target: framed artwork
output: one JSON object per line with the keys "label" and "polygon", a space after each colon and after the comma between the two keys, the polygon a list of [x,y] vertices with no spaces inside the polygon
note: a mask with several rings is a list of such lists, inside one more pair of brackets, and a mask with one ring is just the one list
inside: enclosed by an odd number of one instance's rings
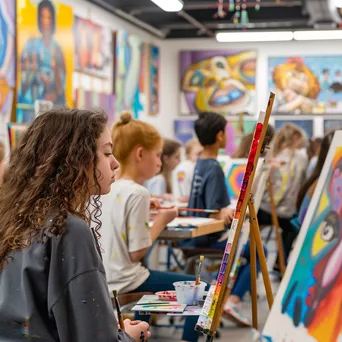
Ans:
{"label": "framed artwork", "polygon": [[114,86],[116,98],[116,112],[119,114],[125,110],[132,112],[134,118],[138,118],[140,112],[145,112],[146,108],[145,77],[144,60],[146,57],[144,54],[144,45],[141,39],[137,36],[129,34],[124,31],[120,30],[114,33],[115,48],[114,69]]}
{"label": "framed artwork", "polygon": [[273,110],[274,114],[342,114],[342,55],[340,56],[321,56],[275,57],[269,58],[269,89],[276,94],[275,104]]}
{"label": "framed artwork", "polygon": [[324,119],[323,126],[324,124],[324,135],[325,135],[331,131],[334,130],[338,129],[342,129],[342,119]]}
{"label": "framed artwork", "polygon": [[149,50],[149,60],[148,58],[149,66],[149,115],[155,115],[159,113],[159,81],[160,59],[160,52],[158,47],[153,45],[148,46]]}
{"label": "framed artwork", "polygon": [[294,341],[309,342],[313,341],[336,342],[341,340],[342,334],[341,314],[342,300],[342,193],[342,131],[337,131],[334,137],[306,215],[284,276],[264,328],[262,341]]}
{"label": "framed artwork", "polygon": [[75,67],[75,71],[87,74],[99,78],[108,79],[110,75],[113,64],[112,59],[112,34],[110,30],[99,25],[87,19],[81,18],[74,15],[75,54],[74,57]]}
{"label": "framed artwork", "polygon": [[281,127],[287,123],[291,123],[296,125],[303,129],[309,139],[312,137],[313,137],[313,124],[314,126],[313,120],[283,120],[275,119],[275,129],[276,131],[280,129]]}
{"label": "framed artwork", "polygon": [[256,95],[255,89],[256,61],[257,55],[256,51],[220,50],[217,51],[213,50],[207,51],[180,51],[180,96],[181,106],[180,111],[181,115],[197,114],[201,112],[213,112],[225,115],[235,115],[242,111],[246,112],[250,115],[255,115]]}
{"label": "framed artwork", "polygon": [[174,137],[184,145],[190,140],[195,137],[194,126],[194,120],[190,119],[191,120],[175,120],[174,123]]}
{"label": "framed artwork", "polygon": [[[17,66],[17,117],[16,121],[19,123],[26,123],[31,122],[34,118],[34,104],[35,100],[45,100],[50,101],[55,105],[62,105],[73,106],[72,89],[72,81],[74,50],[73,23],[73,11],[71,7],[56,1],[43,0],[39,2],[30,0],[17,1],[17,49],[18,53]],[[43,41],[49,39],[49,44]]]}

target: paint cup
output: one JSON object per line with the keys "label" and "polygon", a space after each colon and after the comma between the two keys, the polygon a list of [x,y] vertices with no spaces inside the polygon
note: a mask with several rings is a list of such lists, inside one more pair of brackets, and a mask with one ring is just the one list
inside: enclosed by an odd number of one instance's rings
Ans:
{"label": "paint cup", "polygon": [[198,305],[199,299],[202,299],[204,294],[205,288],[207,284],[206,283],[201,281],[199,285],[195,285],[195,281],[179,281],[181,282],[176,282],[172,284],[174,285],[176,292],[177,302],[180,304],[194,305]]}

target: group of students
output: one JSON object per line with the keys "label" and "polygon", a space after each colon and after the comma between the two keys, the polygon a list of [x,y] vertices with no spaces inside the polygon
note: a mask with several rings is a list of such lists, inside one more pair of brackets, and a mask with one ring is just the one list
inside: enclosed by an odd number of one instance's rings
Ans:
{"label": "group of students", "polygon": [[[121,293],[154,292],[172,289],[174,281],[195,280],[195,276],[150,270],[143,266],[143,258],[166,225],[178,215],[177,208],[162,209],[158,200],[150,196],[161,189],[161,196],[171,193],[172,171],[180,161],[180,145],[176,143],[168,145],[154,127],[144,122],[132,119],[130,113],[123,113],[110,132],[105,113],[85,110],[54,109],[37,117],[22,136],[7,165],[0,191],[0,330],[0,340],[20,341],[24,338],[38,338],[45,341],[75,342],[100,341],[144,341],[150,337],[147,317],[136,315],[135,321],[125,320],[125,332],[119,329],[113,310],[110,293],[115,290]],[[228,207],[230,201],[226,191],[224,174],[217,160],[218,150],[224,147],[227,139],[225,132],[226,121],[222,116],[212,113],[202,113],[194,124],[201,152],[194,168],[189,203],[190,207],[215,209],[219,212],[210,216],[224,220],[227,229],[232,221],[233,210]],[[275,181],[283,167],[294,184],[301,185],[301,172],[306,170],[302,161],[305,157],[300,150],[305,142],[303,131],[291,126],[293,130],[275,134],[272,152],[272,175]],[[247,245],[244,255],[246,262],[240,271],[230,297],[225,306],[225,314],[244,320],[238,307],[245,293],[249,291],[250,277]],[[290,205],[294,215],[296,208],[293,201],[288,201],[288,196],[294,196],[293,188],[286,183],[277,199],[280,219],[283,212],[286,225],[293,215],[283,208]],[[221,233],[182,242],[180,246],[224,248],[226,241],[221,241]],[[182,341],[198,341],[199,335],[193,330],[198,317],[188,317],[185,321]],[[261,215],[267,222],[268,198],[266,193],[263,200]],[[150,208],[158,210],[158,214],[150,226]],[[284,225],[283,233],[292,231]],[[308,189],[308,197],[312,190],[313,182]],[[316,168],[321,164],[319,155]],[[310,179],[317,174],[315,169]]]}

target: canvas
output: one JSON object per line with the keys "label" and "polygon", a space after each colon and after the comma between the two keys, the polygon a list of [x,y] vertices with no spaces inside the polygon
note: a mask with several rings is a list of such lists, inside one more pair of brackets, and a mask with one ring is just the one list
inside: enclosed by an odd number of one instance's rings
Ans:
{"label": "canvas", "polygon": [[180,96],[181,106],[180,111],[182,115],[197,114],[201,112],[213,112],[228,115],[235,115],[242,111],[246,112],[251,115],[255,115],[255,102],[256,94],[255,90],[256,60],[257,55],[255,51],[222,50],[212,51],[180,51]]}
{"label": "canvas", "polygon": [[269,89],[276,94],[276,99],[273,114],[342,114],[342,56],[319,56],[315,57],[299,56],[297,57],[273,57],[269,58]]}
{"label": "canvas", "polygon": [[[34,104],[35,100],[45,100],[53,102],[56,105],[65,105],[73,107],[72,88],[73,59],[74,55],[73,18],[73,11],[71,7],[56,1],[43,0],[39,2],[30,0],[22,0],[17,2],[17,49],[18,53],[17,68],[17,122],[22,123],[26,123],[31,122],[34,118]],[[43,35],[49,38],[49,45],[44,44]]]}
{"label": "canvas", "polygon": [[306,134],[307,138],[308,138],[310,139],[313,135],[313,120],[280,120],[276,119],[275,122],[275,128],[276,132],[278,130],[287,123],[291,123],[296,125],[303,129]]}
{"label": "canvas", "polygon": [[190,140],[195,137],[194,126],[194,120],[189,119],[191,120],[175,120],[174,123],[174,137],[184,145]]}
{"label": "canvas", "polygon": [[137,36],[129,34],[124,31],[120,30],[115,33],[115,60],[114,71],[115,75],[114,80],[114,86],[116,98],[116,112],[120,114],[122,111],[126,110],[131,111],[135,118],[137,119],[140,113],[145,111],[146,96],[145,92],[144,63],[143,62],[146,57],[144,54],[144,45],[141,39]]}
{"label": "canvas", "polygon": [[334,137],[311,202],[306,215],[293,253],[263,331],[263,341],[284,342],[298,341],[303,342],[340,342],[342,337],[342,236],[342,131],[337,131]]}
{"label": "canvas", "polygon": [[149,49],[149,61],[148,59],[149,65],[149,115],[155,115],[159,113],[159,80],[160,58],[160,52],[158,47],[150,44]]}
{"label": "canvas", "polygon": [[113,66],[112,57],[112,34],[110,30],[99,25],[89,20],[74,16],[74,23],[75,47],[75,54],[74,58],[75,64],[75,71],[87,74],[88,75],[104,79],[108,79],[110,75]]}
{"label": "canvas", "polygon": [[338,129],[342,129],[342,120],[334,119],[325,119],[324,122],[324,135],[328,134],[330,131]]}

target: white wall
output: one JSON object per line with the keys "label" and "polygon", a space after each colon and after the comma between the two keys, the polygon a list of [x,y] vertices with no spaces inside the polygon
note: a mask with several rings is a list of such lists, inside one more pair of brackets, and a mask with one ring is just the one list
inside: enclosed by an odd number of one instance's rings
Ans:
{"label": "white wall", "polygon": [[[179,105],[179,52],[182,50],[210,50],[235,49],[239,50],[252,49],[256,49],[258,54],[257,61],[257,75],[256,79],[257,107],[258,111],[266,109],[267,101],[269,95],[268,84],[268,57],[294,56],[295,55],[302,56],[317,55],[315,56],[330,55],[342,55],[341,43],[334,41],[325,41],[301,42],[297,41],[264,43],[260,42],[256,43],[219,43],[213,39],[202,39],[182,40],[178,39],[166,41],[162,48],[161,67],[161,118],[167,125],[164,130],[166,135],[172,137],[173,135],[173,120],[177,118],[180,119],[185,117],[179,115],[180,110]],[[323,116],[315,116],[314,127],[314,135],[319,136],[323,134]],[[324,116],[324,118],[335,118],[341,119],[341,117],[336,115]],[[314,116],[300,116],[301,119],[312,119]],[[289,116],[276,116],[280,119],[289,119]]]}

